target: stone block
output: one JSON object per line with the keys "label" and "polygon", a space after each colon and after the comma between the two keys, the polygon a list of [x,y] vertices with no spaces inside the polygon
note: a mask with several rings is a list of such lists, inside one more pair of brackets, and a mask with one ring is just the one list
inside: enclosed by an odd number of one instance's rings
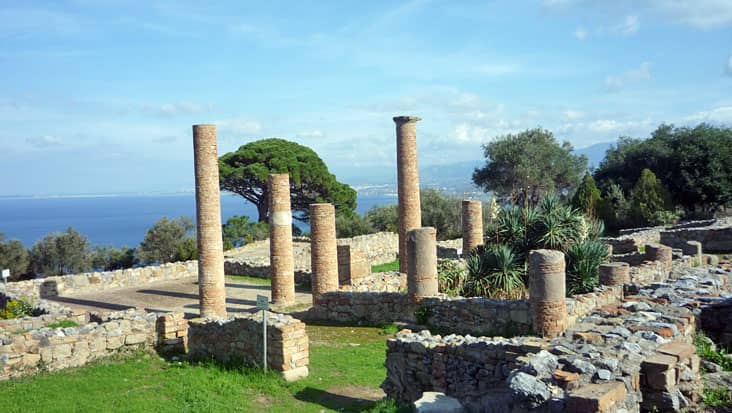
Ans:
{"label": "stone block", "polygon": [[657,350],[660,353],[668,355],[675,357],[677,362],[684,361],[696,352],[696,348],[692,345],[681,341],[677,339],[676,341],[659,346]]}
{"label": "stone block", "polygon": [[645,373],[645,382],[648,387],[655,390],[669,391],[675,387],[676,383],[676,368],[671,368],[664,371],[654,371],[649,373]]}
{"label": "stone block", "polygon": [[676,366],[676,357],[662,354],[655,354],[645,359],[641,364],[641,369],[643,373],[647,375],[672,369]]}
{"label": "stone block", "polygon": [[422,392],[422,397],[414,402],[414,411],[418,413],[464,413],[465,411],[462,405],[457,399],[447,396],[443,393],[439,392]]}
{"label": "stone block", "polygon": [[552,376],[557,383],[563,388],[568,391],[576,389],[579,385],[580,377],[578,373],[569,372],[561,370],[555,370]]}
{"label": "stone block", "polygon": [[146,342],[147,336],[144,334],[130,334],[125,337],[125,345],[143,344]]}
{"label": "stone block", "polygon": [[573,413],[608,412],[616,403],[624,398],[626,394],[626,389],[624,384],[619,381],[599,384],[589,384],[584,386],[577,390],[570,393],[566,403],[566,412]]}

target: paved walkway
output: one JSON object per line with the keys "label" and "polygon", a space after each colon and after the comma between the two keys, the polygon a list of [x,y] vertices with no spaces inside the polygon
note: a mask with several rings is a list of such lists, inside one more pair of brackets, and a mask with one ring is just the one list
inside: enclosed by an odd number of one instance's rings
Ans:
{"label": "paved walkway", "polygon": [[[198,285],[196,276],[173,281],[158,282],[132,288],[123,288],[98,292],[68,295],[48,298],[48,300],[58,302],[73,308],[94,311],[118,311],[133,308],[137,308],[152,312],[185,312],[187,318],[197,317],[199,313],[198,292]],[[227,312],[231,314],[255,311],[256,295],[265,295],[271,297],[270,285],[234,277],[227,276],[226,281]],[[307,305],[311,303],[311,296],[309,292],[303,291],[296,291],[296,304],[301,305]]]}

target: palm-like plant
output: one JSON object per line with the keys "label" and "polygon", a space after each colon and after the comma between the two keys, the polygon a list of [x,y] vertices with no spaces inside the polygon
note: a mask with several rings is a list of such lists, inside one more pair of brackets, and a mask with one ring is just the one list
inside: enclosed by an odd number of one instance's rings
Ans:
{"label": "palm-like plant", "polygon": [[518,298],[525,295],[525,275],[524,268],[519,256],[509,247],[505,245],[498,245],[476,250],[467,260],[468,278],[465,287],[465,296],[484,296],[500,298]]}
{"label": "palm-like plant", "polygon": [[568,248],[566,252],[567,268],[566,266],[567,280],[567,294],[580,294],[592,291],[599,283],[599,265],[607,261],[608,253],[606,246],[601,241],[588,239],[582,242],[575,243]]}

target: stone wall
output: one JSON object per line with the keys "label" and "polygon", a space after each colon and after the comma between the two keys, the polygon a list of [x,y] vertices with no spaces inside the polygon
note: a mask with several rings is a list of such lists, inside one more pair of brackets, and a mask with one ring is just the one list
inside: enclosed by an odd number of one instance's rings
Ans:
{"label": "stone wall", "polygon": [[[214,359],[224,364],[239,363],[262,366],[263,357],[263,332],[262,315],[261,310],[259,313],[225,320],[216,320],[194,319],[189,322],[188,337],[188,354],[191,359],[207,360]],[[309,353],[309,343],[304,323],[290,316],[268,312],[267,319],[267,363],[269,368],[282,373],[287,380],[294,380],[308,375]]]}
{"label": "stone wall", "polygon": [[676,248],[683,248],[687,241],[700,241],[704,252],[713,253],[722,253],[732,251],[732,225],[723,225],[716,222],[713,226],[697,228],[676,229],[661,232],[660,237],[661,243]]}
{"label": "stone wall", "polygon": [[715,342],[728,347],[732,345],[732,299],[725,299],[710,304],[702,308],[700,316],[700,320],[702,328]]}
{"label": "stone wall", "polygon": [[7,290],[8,295],[12,297],[23,297],[33,300],[67,294],[102,291],[112,289],[138,286],[154,282],[172,280],[198,276],[198,261],[186,261],[159,265],[104,272],[98,272],[49,277],[45,278],[12,282],[8,283]]}
{"label": "stone wall", "polygon": [[155,327],[158,314],[132,311],[110,313],[102,318],[97,318],[99,322],[93,322],[78,327],[58,328],[53,329],[44,327],[30,331],[14,332],[7,329],[4,332],[0,331],[0,380],[11,378],[44,370],[52,371],[70,367],[82,366],[88,362],[117,353],[121,351],[153,347],[157,340]]}
{"label": "stone wall", "polygon": [[0,335],[5,334],[12,334],[20,332],[25,332],[40,329],[49,325],[65,321],[70,321],[80,325],[86,325],[90,320],[89,312],[83,311],[76,311],[78,312],[54,314],[45,314],[35,317],[27,317],[12,319],[0,320]]}

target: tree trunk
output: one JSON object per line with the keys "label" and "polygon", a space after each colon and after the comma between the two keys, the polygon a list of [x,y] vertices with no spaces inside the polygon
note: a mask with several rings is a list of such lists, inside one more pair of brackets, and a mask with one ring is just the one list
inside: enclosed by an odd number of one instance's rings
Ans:
{"label": "tree trunk", "polygon": [[258,215],[258,222],[268,222],[268,220],[269,200],[265,198],[265,199],[261,200],[257,205]]}

